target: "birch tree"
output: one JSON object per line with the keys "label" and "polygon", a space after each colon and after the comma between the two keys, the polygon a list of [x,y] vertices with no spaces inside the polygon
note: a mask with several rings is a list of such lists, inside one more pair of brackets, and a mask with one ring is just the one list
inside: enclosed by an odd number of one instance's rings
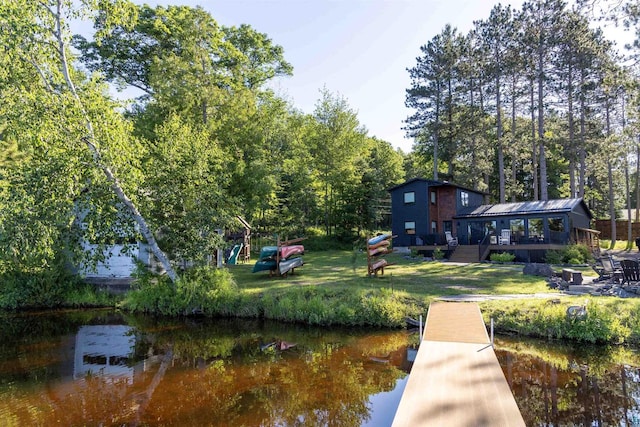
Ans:
{"label": "birch tree", "polygon": [[[19,95],[27,97],[35,93],[45,94],[50,102],[62,106],[57,117],[42,112],[40,119],[47,120],[52,132],[62,135],[69,150],[75,150],[81,145],[89,155],[91,168],[99,170],[117,199],[118,203],[136,223],[139,231],[144,238],[174,284],[178,278],[167,257],[157,244],[155,237],[117,173],[127,161],[124,157],[130,151],[126,149],[127,135],[111,135],[112,131],[117,130],[102,123],[100,128],[96,128],[96,117],[103,115],[113,117],[111,106],[106,102],[105,87],[97,85],[95,79],[90,79],[74,68],[69,50],[70,34],[68,22],[72,18],[95,12],[96,2],[85,1],[77,9],[62,0],[38,1],[17,0],[0,4],[0,38],[6,54],[14,60],[31,68],[38,75],[37,87],[25,88]],[[101,2],[101,7],[108,8],[108,21],[118,19],[135,21],[135,13],[130,4],[123,1],[117,0],[111,2]],[[90,182],[83,182],[79,185],[94,185]],[[111,144],[122,143],[119,147]],[[45,144],[41,149],[48,150]]]}

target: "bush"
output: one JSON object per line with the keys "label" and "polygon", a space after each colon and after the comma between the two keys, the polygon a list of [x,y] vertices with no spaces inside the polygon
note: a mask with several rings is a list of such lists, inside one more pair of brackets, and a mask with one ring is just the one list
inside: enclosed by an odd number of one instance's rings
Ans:
{"label": "bush", "polygon": [[581,245],[576,244],[570,245],[561,250],[551,250],[546,252],[545,261],[549,264],[585,264],[593,262],[591,251],[586,245]]}
{"label": "bush", "polygon": [[562,251],[556,250],[550,250],[546,252],[545,256],[545,260],[547,264],[556,264],[554,265],[562,264],[564,263],[563,259],[563,255]]}
{"label": "bush", "polygon": [[492,253],[490,256],[490,260],[494,262],[511,262],[515,259],[515,255],[507,252],[503,252],[501,253]]}
{"label": "bush", "polygon": [[444,258],[444,253],[440,248],[436,248],[433,252],[433,258],[436,260],[440,260]]}
{"label": "bush", "polygon": [[32,271],[6,271],[0,275],[0,309],[33,308],[52,308],[64,305],[70,292],[81,284],[78,278],[70,273],[62,267],[48,270]]}
{"label": "bush", "polygon": [[237,315],[238,312],[248,314],[256,314],[256,310],[249,310],[241,305],[246,299],[241,296],[235,283],[228,270],[209,267],[198,267],[187,271],[179,280],[174,291],[170,285],[169,280],[166,276],[157,277],[147,272],[140,274],[136,283],[136,288],[130,292],[120,306],[134,312],[142,312],[169,315],[187,315],[195,313],[201,313],[212,316],[226,316]]}

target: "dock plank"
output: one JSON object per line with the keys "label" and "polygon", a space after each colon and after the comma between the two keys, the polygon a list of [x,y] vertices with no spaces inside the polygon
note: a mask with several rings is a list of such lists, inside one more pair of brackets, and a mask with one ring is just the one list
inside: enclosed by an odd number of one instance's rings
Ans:
{"label": "dock plank", "polygon": [[478,305],[473,303],[432,303],[427,318],[425,335],[417,355],[393,423],[393,427],[442,426],[525,426],[524,422],[489,340]]}

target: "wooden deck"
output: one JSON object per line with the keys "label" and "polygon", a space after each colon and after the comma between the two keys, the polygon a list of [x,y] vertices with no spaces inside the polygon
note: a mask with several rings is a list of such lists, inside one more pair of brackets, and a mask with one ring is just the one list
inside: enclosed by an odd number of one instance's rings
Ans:
{"label": "wooden deck", "polygon": [[435,302],[430,305],[423,339],[394,419],[393,427],[441,426],[524,426],[525,424],[490,342],[478,305],[474,303],[457,303]]}

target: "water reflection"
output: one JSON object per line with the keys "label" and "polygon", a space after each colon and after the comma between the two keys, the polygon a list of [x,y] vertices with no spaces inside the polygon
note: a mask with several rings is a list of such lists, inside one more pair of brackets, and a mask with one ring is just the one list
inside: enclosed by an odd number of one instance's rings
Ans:
{"label": "water reflection", "polygon": [[258,322],[216,321],[163,322],[141,317],[121,317],[113,313],[100,312],[93,319],[80,314],[28,315],[0,319],[2,334],[0,345],[0,418],[10,425],[214,425],[332,425],[359,426],[373,418],[387,419],[371,407],[370,396],[380,396],[395,389],[397,381],[405,377],[408,367],[405,356],[409,335],[402,331],[393,332],[326,330]]}
{"label": "water reflection", "polygon": [[[122,315],[111,311],[78,311],[62,313],[37,313],[0,317],[0,425],[74,425],[289,426],[390,426],[410,369],[417,337],[405,331],[364,331],[318,328],[254,321],[220,320],[171,321]],[[536,341],[502,339],[496,341],[496,352],[527,425],[640,425],[640,357],[625,348],[573,347]]]}
{"label": "water reflection", "polygon": [[135,342],[134,329],[124,325],[83,325],[76,334],[74,368],[74,379],[79,379],[91,375],[97,375],[114,380],[125,379],[132,384],[134,375],[134,367],[130,366],[130,357],[133,352]]}
{"label": "water reflection", "polygon": [[637,354],[624,348],[609,348],[584,346],[576,347],[523,340],[511,340],[503,339],[498,341],[497,355],[527,425],[546,426],[588,425],[593,426],[640,426],[640,361]]}

